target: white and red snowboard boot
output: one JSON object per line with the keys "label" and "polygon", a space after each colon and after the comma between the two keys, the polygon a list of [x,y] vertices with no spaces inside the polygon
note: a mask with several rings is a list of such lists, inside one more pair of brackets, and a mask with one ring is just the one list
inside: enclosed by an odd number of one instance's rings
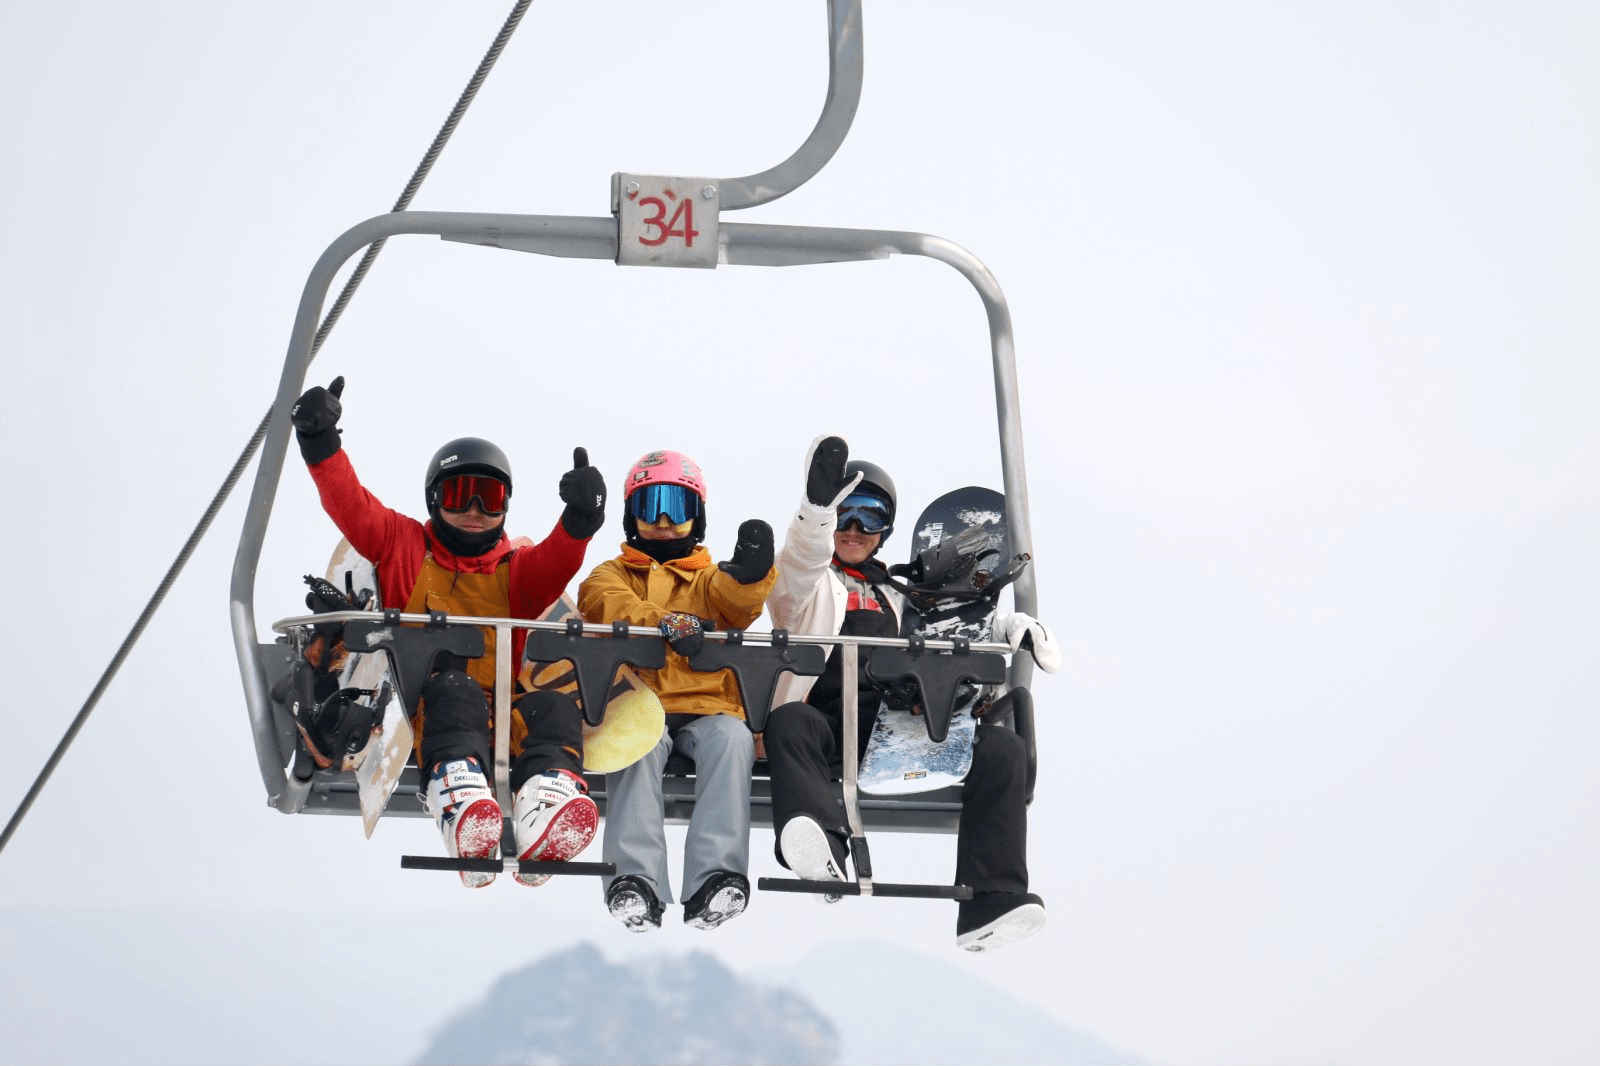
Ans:
{"label": "white and red snowboard boot", "polygon": [[[519,788],[514,798],[513,829],[520,861],[564,862],[581,853],[590,843],[597,829],[599,818],[597,806],[587,795],[587,785],[583,778],[566,770],[553,769],[531,778]],[[515,879],[531,888],[549,881],[550,874],[518,875]]]}
{"label": "white and red snowboard boot", "polygon": [[[440,829],[448,855],[453,858],[498,858],[502,829],[502,813],[477,759],[470,756],[438,763],[430,774],[426,795],[427,806]],[[467,888],[479,888],[492,883],[496,875],[492,872],[460,871],[460,879]]]}

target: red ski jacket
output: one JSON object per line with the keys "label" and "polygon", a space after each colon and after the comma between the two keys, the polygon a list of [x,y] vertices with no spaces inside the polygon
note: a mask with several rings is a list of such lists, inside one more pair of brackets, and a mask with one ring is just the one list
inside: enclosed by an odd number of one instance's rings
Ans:
{"label": "red ski jacket", "polygon": [[[361,484],[344,449],[308,469],[316,485],[323,508],[352,546],[375,565],[382,604],[404,608],[410,599],[426,558],[431,554],[435,563],[446,570],[471,574],[492,574],[509,557],[509,601],[498,616],[532,620],[539,618],[562,593],[582,564],[588,541],[571,538],[558,519],[552,531],[537,545],[523,537],[513,541],[503,534],[496,546],[479,556],[463,557],[452,554],[433,534],[431,521],[426,524],[386,507]],[[513,663],[521,663],[527,631],[517,630],[513,636]]]}

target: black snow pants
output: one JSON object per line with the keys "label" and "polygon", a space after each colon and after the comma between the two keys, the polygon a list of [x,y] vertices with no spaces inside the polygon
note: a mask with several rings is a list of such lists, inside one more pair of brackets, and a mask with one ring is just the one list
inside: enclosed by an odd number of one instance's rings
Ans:
{"label": "black snow pants", "polygon": [[[975,733],[973,765],[962,787],[962,809],[959,820],[955,883],[970,886],[976,895],[990,892],[1023,893],[1029,889],[1026,856],[1026,751],[1022,740],[1011,729],[981,723]],[[799,814],[816,820],[833,837],[836,859],[846,854],[849,831],[830,782],[841,777],[841,720],[804,703],[788,703],[772,711],[764,735],[772,792],[775,849],[780,866],[784,860],[775,843],[787,821]],[[862,732],[870,734],[870,717]]]}
{"label": "black snow pants", "polygon": [[[422,687],[419,711],[421,725],[419,764],[425,774],[440,762],[468,756],[477,757],[486,774],[493,774],[493,743],[489,702],[481,686],[461,669],[447,669],[432,675]],[[572,697],[559,692],[535,692],[522,695],[513,702],[513,712],[527,729],[519,747],[514,742],[509,785],[513,793],[528,779],[549,769],[565,769],[581,775],[583,745],[581,712]],[[519,731],[513,722],[513,738]]]}

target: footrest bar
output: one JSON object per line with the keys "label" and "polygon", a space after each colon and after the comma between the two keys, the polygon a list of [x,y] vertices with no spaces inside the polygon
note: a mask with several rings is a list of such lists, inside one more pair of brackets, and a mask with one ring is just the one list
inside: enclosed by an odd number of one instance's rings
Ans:
{"label": "footrest bar", "polygon": [[831,880],[806,880],[790,878],[764,878],[758,878],[757,887],[763,891],[817,894],[839,896],[861,896],[859,885],[855,882]]}
{"label": "footrest bar", "polygon": [[401,856],[402,869],[488,873],[515,872],[530,875],[604,876],[615,875],[615,863],[553,862],[530,861],[521,863],[510,859],[468,859],[437,856]]}
{"label": "footrest bar", "polygon": [[[787,878],[759,878],[756,886],[763,891],[818,894],[840,896],[862,896],[860,885],[850,881],[818,881]],[[906,898],[938,898],[968,901],[973,898],[972,888],[962,885],[892,884],[873,881],[870,892],[871,896]]]}

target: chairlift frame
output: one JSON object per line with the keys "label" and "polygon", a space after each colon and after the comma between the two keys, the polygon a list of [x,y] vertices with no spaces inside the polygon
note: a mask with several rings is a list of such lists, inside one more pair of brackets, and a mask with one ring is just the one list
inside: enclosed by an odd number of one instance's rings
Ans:
{"label": "chairlift frame", "polygon": [[[350,774],[321,769],[302,781],[291,770],[300,741],[289,712],[273,698],[274,687],[288,675],[310,615],[273,623],[278,639],[264,642],[257,632],[253,599],[258,563],[291,437],[290,411],[305,386],[315,333],[334,278],[347,262],[374,242],[415,235],[561,258],[610,260],[619,264],[684,267],[817,265],[916,256],[944,263],[966,278],[979,296],[988,326],[1003,485],[1013,551],[1033,555],[1011,319],[1002,289],[988,268],[966,249],[946,239],[918,232],[722,222],[721,213],[767,203],[797,188],[823,168],[847,134],[859,102],[863,71],[860,0],[829,0],[829,84],[822,113],[808,139],[783,164],[744,178],[716,179],[613,174],[611,217],[400,211],[365,219],[338,236],[317,259],[303,288],[233,568],[229,616],[267,804],[285,813],[358,813],[356,790]],[[863,841],[866,830],[954,833],[960,809],[960,787],[905,797],[862,797],[854,790],[854,760],[847,759],[841,798],[855,836]],[[561,624],[514,619],[452,618],[451,623],[494,628],[498,650],[496,699],[498,781],[504,808],[510,810],[505,786],[512,665],[509,661],[512,629],[561,628]],[[700,249],[676,248],[671,240],[651,241],[668,227],[646,218],[643,241],[637,208],[645,192],[694,198],[707,236]],[[669,824],[686,824],[693,802],[693,782],[675,774],[669,762],[665,811]],[[839,644],[846,674],[853,677],[861,638],[789,634],[794,643]],[[1036,580],[1030,566],[1011,585],[1016,609],[1036,615]],[[1017,709],[1010,724],[1025,738],[1029,752],[1031,796],[1035,750],[1031,705]],[[1027,689],[1033,672],[1030,655],[1017,654],[1005,672],[1009,689]],[[752,824],[771,826],[770,794],[761,778],[753,783]],[[855,686],[845,684],[845,736],[854,738]],[[396,793],[416,794],[422,786],[415,767],[408,767]],[[420,804],[390,803],[389,815],[427,816]],[[591,795],[604,807],[604,775],[590,775]],[[972,650],[989,655],[1010,651],[1005,645],[981,645]],[[856,891],[871,893],[870,873],[864,873]],[[751,632],[751,641],[772,643],[772,635]],[[658,639],[652,631],[628,634],[631,639]],[[917,891],[893,892],[880,885],[878,894],[926,894]],[[583,627],[587,631],[612,633],[612,626]],[[404,615],[402,622],[424,622],[428,617]]]}

